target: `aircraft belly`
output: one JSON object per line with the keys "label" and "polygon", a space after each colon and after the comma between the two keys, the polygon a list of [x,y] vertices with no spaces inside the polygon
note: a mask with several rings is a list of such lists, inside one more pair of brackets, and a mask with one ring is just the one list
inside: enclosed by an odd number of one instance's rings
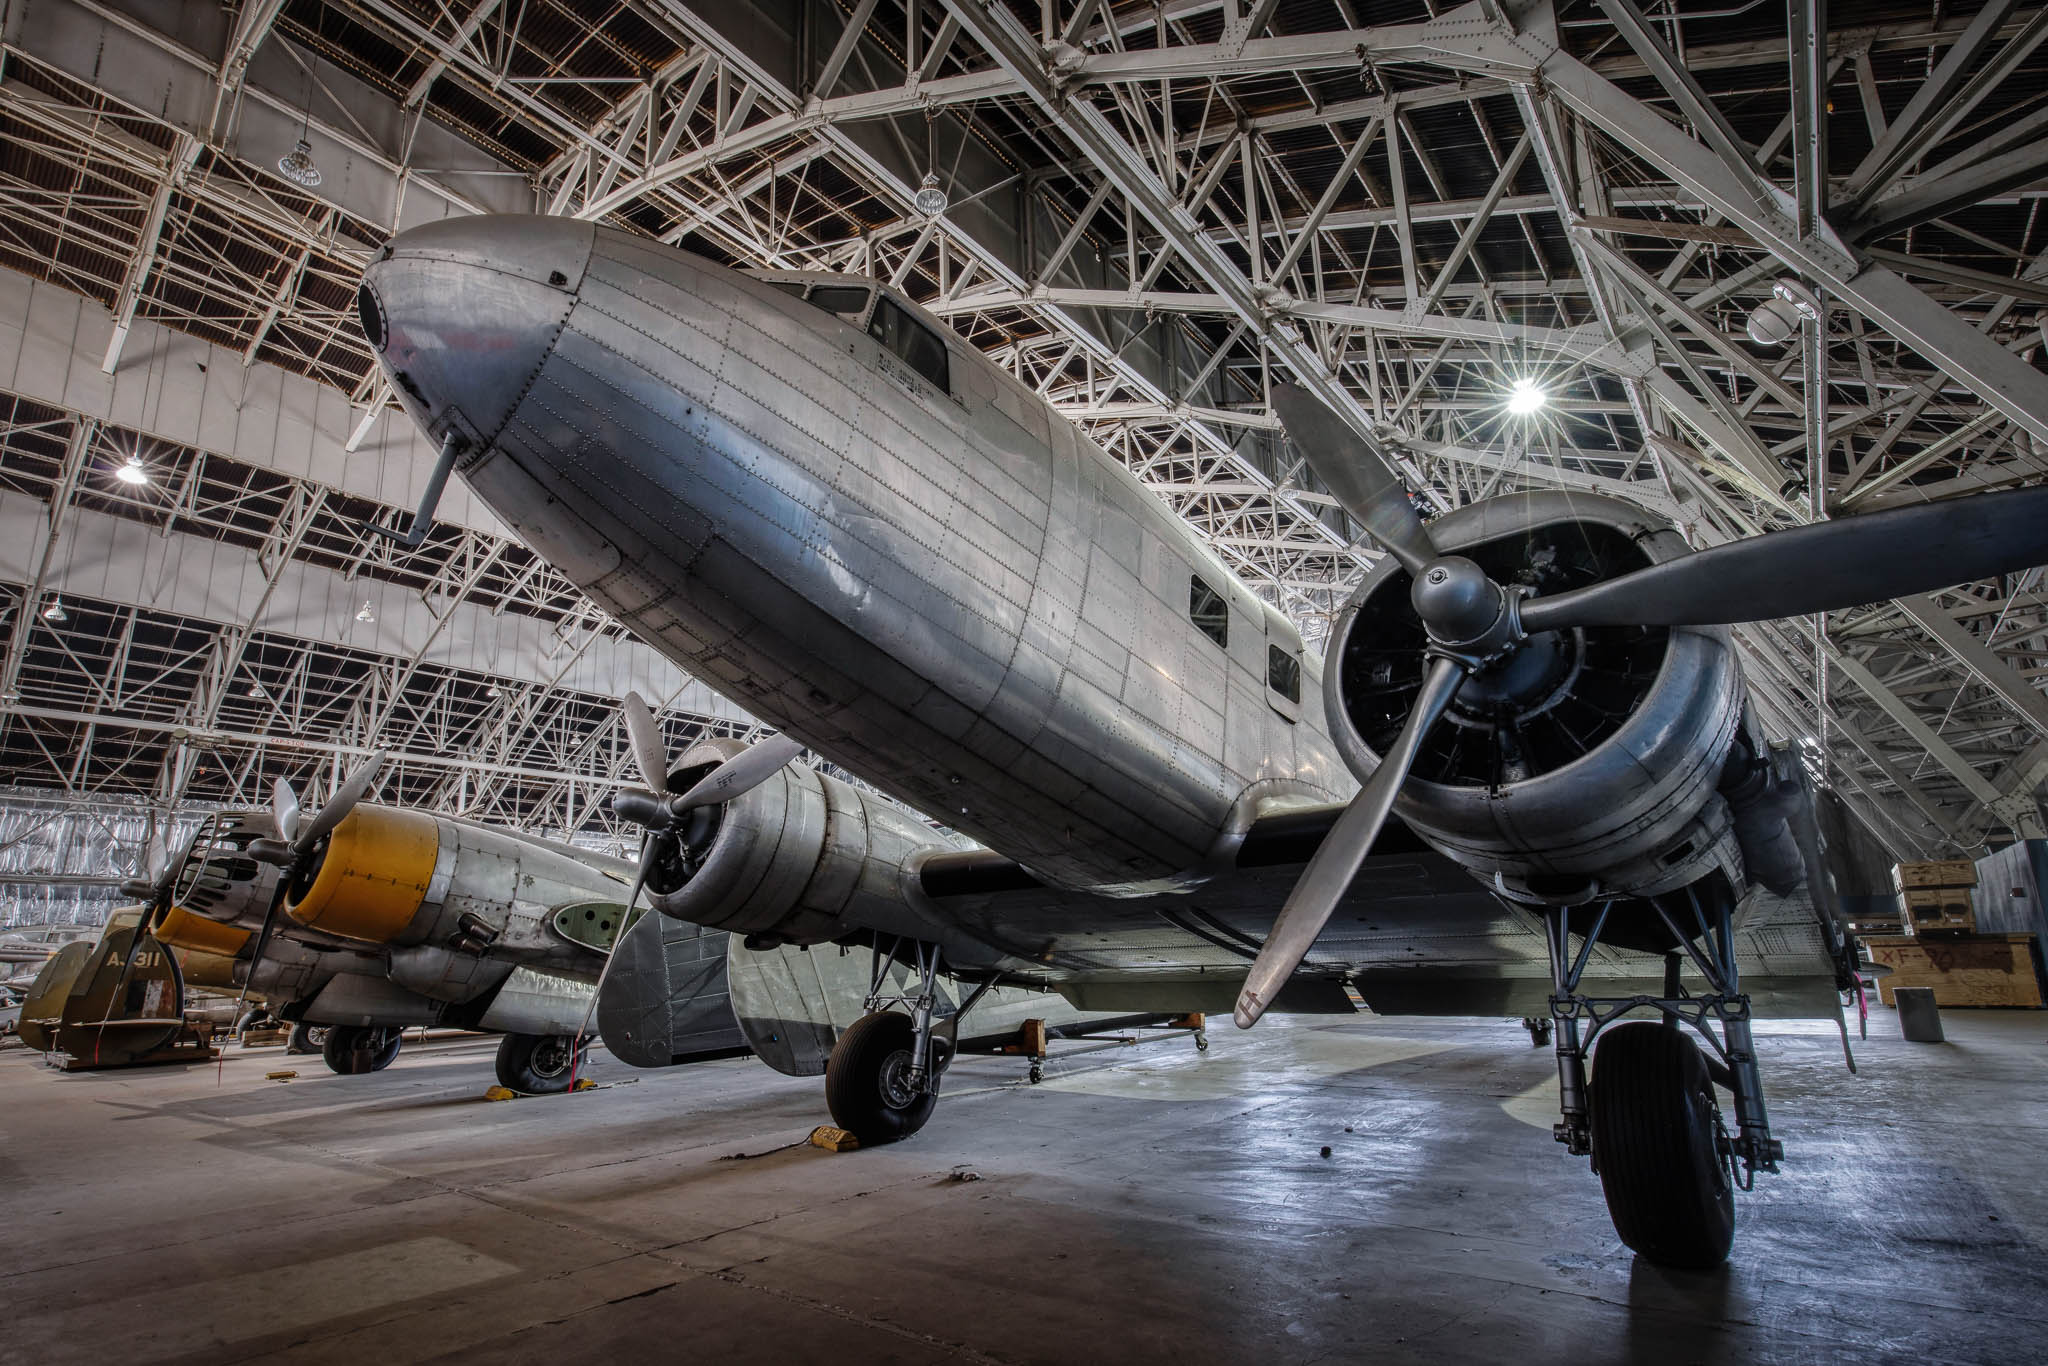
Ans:
{"label": "aircraft belly", "polygon": [[[966,450],[975,438],[946,398],[926,395],[926,414],[857,390],[885,383],[868,367],[803,353],[725,313],[717,280],[699,291],[622,266],[603,232],[578,304],[509,427],[504,445],[544,498],[557,498],[621,554],[619,567],[584,586],[645,637],[737,701],[917,807],[1012,853],[1056,881],[1112,886],[1167,877],[1200,863],[1228,818],[1236,790],[1219,768],[1221,744],[1208,711],[1185,742],[1170,734],[1181,708],[1170,680],[1148,664],[1150,692],[1136,687],[1128,655],[1114,691],[1065,685],[1084,609],[1080,554],[1046,554],[1047,489],[1062,476],[1041,448],[1036,470],[1006,451],[1009,468]],[[504,497],[505,473],[480,477],[478,491]],[[1138,588],[1134,577],[1101,589],[1128,599]],[[1072,474],[1062,495],[1071,505],[1088,492]],[[1130,743],[1103,745],[1104,728],[1123,730]]]}
{"label": "aircraft belly", "polygon": [[[1438,854],[1370,858],[1304,965],[1299,977],[1343,979],[1379,1014],[1547,1015],[1551,981],[1541,925],[1534,916],[1483,889],[1461,868]],[[1046,889],[942,897],[940,904],[965,927],[992,942],[1037,944],[1035,976],[1047,982],[1200,981],[1221,974],[1242,979],[1300,870],[1284,865],[1229,873],[1191,893],[1111,900]],[[1760,1015],[1831,1017],[1835,1008],[1832,970],[1813,907],[1802,893],[1780,898],[1759,890],[1746,899],[1739,922],[1737,952],[1744,985]],[[1591,994],[1621,996],[1661,991],[1662,957],[1601,944],[1588,963],[1584,983]]]}

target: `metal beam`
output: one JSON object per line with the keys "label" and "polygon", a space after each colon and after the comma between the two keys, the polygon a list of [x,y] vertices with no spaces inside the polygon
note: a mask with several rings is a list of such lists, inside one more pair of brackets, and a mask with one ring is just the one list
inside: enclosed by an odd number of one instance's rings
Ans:
{"label": "metal beam", "polygon": [[1906,615],[1964,664],[1979,679],[2028,722],[2039,738],[2048,739],[2048,699],[1931,597],[1921,596],[1898,600],[1898,605]]}

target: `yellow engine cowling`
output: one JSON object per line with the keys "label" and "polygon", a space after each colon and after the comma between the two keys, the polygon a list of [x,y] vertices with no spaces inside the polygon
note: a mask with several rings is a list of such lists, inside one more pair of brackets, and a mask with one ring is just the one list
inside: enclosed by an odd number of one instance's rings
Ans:
{"label": "yellow engine cowling", "polygon": [[428,814],[391,807],[366,804],[357,806],[332,832],[314,867],[292,883],[284,909],[297,922],[332,935],[373,943],[388,943],[406,930],[425,899],[434,871],[439,850],[438,822]]}
{"label": "yellow engine cowling", "polygon": [[235,961],[232,956],[213,953],[193,948],[178,946],[173,951],[178,961],[184,981],[188,987],[198,987],[232,992],[239,986],[235,978]]}
{"label": "yellow engine cowling", "polygon": [[251,936],[248,930],[195,914],[177,906],[170,906],[156,919],[151,928],[152,935],[167,948],[233,959],[243,950]]}

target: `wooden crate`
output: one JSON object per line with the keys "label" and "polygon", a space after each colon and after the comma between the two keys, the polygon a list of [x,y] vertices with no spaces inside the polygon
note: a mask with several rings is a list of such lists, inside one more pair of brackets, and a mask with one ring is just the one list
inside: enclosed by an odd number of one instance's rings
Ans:
{"label": "wooden crate", "polygon": [[1871,962],[1891,967],[1891,974],[1879,979],[1880,998],[1887,1007],[1894,1004],[1893,992],[1900,987],[1932,987],[1938,1007],[2042,1007],[2043,997],[2034,961],[2032,934],[1993,934],[1949,937],[1934,939],[1863,939],[1864,954]]}
{"label": "wooden crate", "polygon": [[1968,860],[1944,860],[1937,861],[1903,862],[1894,866],[1894,886],[1901,891],[1935,888],[1967,888],[1975,886],[1978,879],[1974,863]]}
{"label": "wooden crate", "polygon": [[1906,891],[1902,895],[1904,913],[1900,928],[1901,934],[1916,937],[1932,933],[1974,933],[1976,927],[1974,910],[1967,888],[1936,888]]}

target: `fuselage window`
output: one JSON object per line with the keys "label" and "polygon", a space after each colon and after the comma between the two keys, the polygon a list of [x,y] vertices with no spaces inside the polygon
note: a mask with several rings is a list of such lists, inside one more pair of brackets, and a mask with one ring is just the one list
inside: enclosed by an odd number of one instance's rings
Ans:
{"label": "fuselage window", "polygon": [[950,392],[947,349],[941,339],[894,302],[885,297],[878,302],[868,329],[886,348],[943,391]]}
{"label": "fuselage window", "polygon": [[823,310],[857,322],[866,308],[870,291],[862,286],[818,285],[811,290],[809,301]]}
{"label": "fuselage window", "polygon": [[1298,657],[1276,645],[1269,645],[1269,685],[1272,690],[1289,701],[1296,703],[1300,702],[1301,666]]}
{"label": "fuselage window", "polygon": [[1197,575],[1191,578],[1190,603],[1190,617],[1194,624],[1220,646],[1228,648],[1228,611],[1225,599]]}

